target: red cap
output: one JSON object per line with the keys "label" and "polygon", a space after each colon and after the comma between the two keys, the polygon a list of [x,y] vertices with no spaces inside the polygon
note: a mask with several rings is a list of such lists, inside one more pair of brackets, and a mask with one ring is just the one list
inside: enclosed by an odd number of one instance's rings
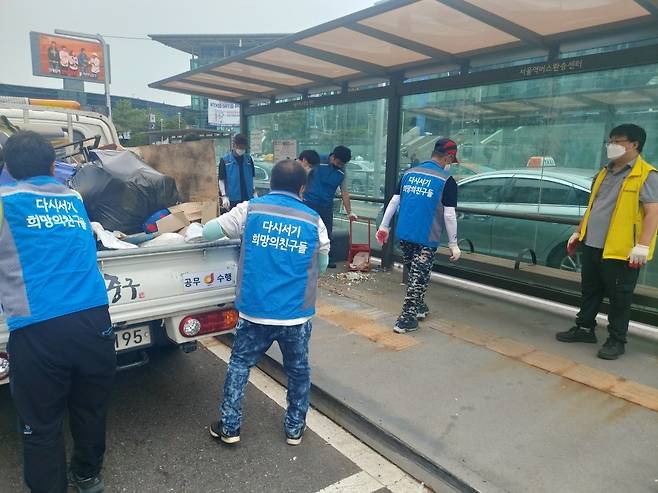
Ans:
{"label": "red cap", "polygon": [[453,162],[458,163],[457,154],[457,144],[453,140],[446,138],[440,138],[435,144],[434,148],[434,152],[451,155],[453,158]]}

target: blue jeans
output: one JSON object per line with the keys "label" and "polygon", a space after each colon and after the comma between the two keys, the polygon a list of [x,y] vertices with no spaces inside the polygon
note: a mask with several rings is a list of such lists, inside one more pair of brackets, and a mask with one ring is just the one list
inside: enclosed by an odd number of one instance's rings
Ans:
{"label": "blue jeans", "polygon": [[288,378],[287,400],[288,404],[284,426],[288,434],[295,435],[305,427],[305,419],[309,404],[310,378],[309,353],[308,346],[312,328],[311,320],[299,325],[289,326],[279,326],[256,324],[241,318],[238,323],[224,387],[224,398],[220,408],[222,423],[226,431],[233,433],[240,429],[242,414],[242,401],[250,370],[270,347],[274,341],[278,342],[283,358],[284,368]]}

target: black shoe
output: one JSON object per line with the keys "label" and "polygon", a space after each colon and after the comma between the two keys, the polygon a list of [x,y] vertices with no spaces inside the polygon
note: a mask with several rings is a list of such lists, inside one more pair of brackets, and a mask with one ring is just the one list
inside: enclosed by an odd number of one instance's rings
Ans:
{"label": "black shoe", "polygon": [[69,472],[69,485],[75,488],[80,493],[102,493],[104,490],[104,484],[100,475],[93,476],[88,478],[83,478],[72,472]]}
{"label": "black shoe", "polygon": [[596,343],[597,339],[594,329],[586,329],[577,325],[566,331],[556,333],[556,339],[561,342],[566,342],[570,343],[573,342]]}
{"label": "black shoe", "polygon": [[331,262],[329,263],[328,263],[327,267],[333,269],[337,268],[337,266],[335,262]]}
{"label": "black shoe", "polygon": [[419,308],[416,316],[417,320],[421,320],[426,318],[429,314],[429,308],[424,302]]}
{"label": "black shoe", "polygon": [[625,353],[625,343],[609,337],[608,338],[597,354],[599,358],[607,360],[615,360],[620,356]]}
{"label": "black shoe", "polygon": [[294,434],[290,434],[286,431],[286,443],[293,446],[299,445],[301,443],[302,439],[305,429],[305,427],[302,427],[302,428],[298,433]]}
{"label": "black shoe", "polygon": [[410,320],[398,319],[393,329],[397,333],[401,333],[401,334],[414,331],[418,329],[418,322],[416,319]]}
{"label": "black shoe", "polygon": [[209,428],[210,435],[215,439],[219,439],[223,442],[227,444],[237,444],[240,440],[240,429],[234,432],[228,432],[220,420],[212,423]]}

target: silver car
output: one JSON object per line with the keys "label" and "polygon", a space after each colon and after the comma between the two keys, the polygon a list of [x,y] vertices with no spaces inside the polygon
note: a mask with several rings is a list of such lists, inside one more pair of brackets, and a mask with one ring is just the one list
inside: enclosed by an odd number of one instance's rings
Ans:
{"label": "silver car", "polygon": [[[578,221],[583,215],[588,203],[593,175],[596,171],[579,169],[527,169],[487,172],[458,181],[458,200],[460,208],[476,208],[493,214],[497,212],[528,215],[539,215],[556,216]],[[535,252],[539,264],[575,271],[580,269],[579,258],[566,256],[566,243],[574,229],[574,225],[545,222],[529,219],[508,218],[492,215],[461,212],[458,217],[460,239],[467,239],[471,241],[476,252],[493,256],[513,259],[525,249],[530,248]]]}

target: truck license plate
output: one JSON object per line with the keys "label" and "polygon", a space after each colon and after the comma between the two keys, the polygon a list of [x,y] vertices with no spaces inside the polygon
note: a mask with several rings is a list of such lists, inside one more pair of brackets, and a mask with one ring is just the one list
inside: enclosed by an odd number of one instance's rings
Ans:
{"label": "truck license plate", "polygon": [[115,331],[115,347],[116,351],[121,351],[137,347],[147,346],[151,345],[151,336],[149,326],[143,327],[136,327],[125,329]]}

